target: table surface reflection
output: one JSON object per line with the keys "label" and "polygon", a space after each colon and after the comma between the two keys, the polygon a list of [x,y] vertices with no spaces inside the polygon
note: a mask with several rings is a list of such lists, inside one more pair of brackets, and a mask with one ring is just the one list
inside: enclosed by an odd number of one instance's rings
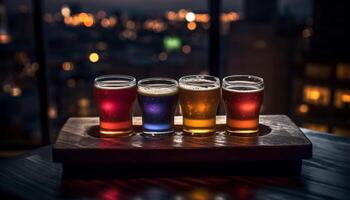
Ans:
{"label": "table surface reflection", "polygon": [[52,162],[51,145],[26,153],[21,156],[0,160],[0,196],[8,198],[39,199],[55,199],[59,198],[70,199],[86,198],[91,199],[173,199],[177,200],[188,199],[196,199],[200,200],[211,199],[223,200],[228,199],[329,199],[348,199],[350,194],[350,139],[327,134],[315,133],[303,128],[303,131],[313,143],[313,158],[303,161],[301,176],[214,176],[154,177],[150,178],[138,177],[128,178],[80,179],[76,178],[62,179],[62,165]]}

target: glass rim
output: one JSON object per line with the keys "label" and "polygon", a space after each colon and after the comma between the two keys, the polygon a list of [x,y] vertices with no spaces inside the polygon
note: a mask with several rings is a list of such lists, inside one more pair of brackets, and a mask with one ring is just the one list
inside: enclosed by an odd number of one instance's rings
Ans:
{"label": "glass rim", "polygon": [[[187,80],[185,79],[195,78],[199,78],[207,80],[209,80],[205,78],[211,78],[215,80],[211,80],[213,81],[205,84],[205,85],[216,84],[220,87],[220,79],[218,77],[210,75],[185,75],[187,76],[182,76],[179,80],[179,85],[180,83],[183,84],[190,84],[184,80]],[[203,86],[203,84],[197,84],[193,83],[189,85],[198,86]]]}
{"label": "glass rim", "polygon": [[[223,78],[222,83],[223,81],[223,87],[227,86],[225,85],[229,85],[231,86],[235,84],[234,82],[244,81],[245,82],[249,82],[249,84],[255,85],[257,86],[264,87],[264,82],[263,78],[257,76],[251,75],[231,75]],[[229,81],[230,78],[237,78],[248,79],[246,80],[233,80]]]}
{"label": "glass rim", "polygon": [[178,82],[174,79],[162,77],[154,77],[150,78],[145,78],[138,81],[137,84],[138,87],[155,87],[145,82],[152,81],[161,81],[168,82],[168,84],[164,84],[164,87],[162,84],[162,87],[170,88],[171,87],[176,87],[178,86]]}
{"label": "glass rim", "polygon": [[[131,87],[136,86],[136,78],[132,76],[126,75],[120,75],[116,74],[114,75],[105,75],[99,76],[94,79],[94,86],[97,87],[108,89],[112,89],[114,88],[116,89],[128,86]],[[111,82],[112,86],[104,86],[101,84],[105,83],[109,79],[120,79],[124,81],[122,82],[116,82],[112,83]],[[103,80],[106,79],[108,79],[107,80]]]}

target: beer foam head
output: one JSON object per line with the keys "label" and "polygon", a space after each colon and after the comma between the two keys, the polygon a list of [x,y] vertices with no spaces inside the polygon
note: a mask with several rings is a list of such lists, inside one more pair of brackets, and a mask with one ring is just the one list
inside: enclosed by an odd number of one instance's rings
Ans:
{"label": "beer foam head", "polygon": [[251,93],[260,91],[264,89],[263,86],[263,85],[258,84],[254,82],[248,81],[231,81],[227,83],[229,84],[223,84],[223,89],[226,90],[234,92],[245,93]]}
{"label": "beer foam head", "polygon": [[94,82],[94,84],[96,88],[105,89],[115,90],[118,89],[123,89],[133,87],[136,85],[136,80],[134,77],[122,75],[108,75],[106,76],[101,76],[96,78]]}
{"label": "beer foam head", "polygon": [[202,76],[200,75],[197,76],[193,75],[195,76],[183,77],[186,79],[182,79],[181,77],[180,81],[179,86],[184,89],[196,91],[200,91],[211,90],[220,88],[220,84],[219,80],[215,77],[208,76],[209,77],[213,79],[214,80],[211,80],[207,79],[207,76]]}
{"label": "beer foam head", "polygon": [[159,77],[155,77],[153,78],[149,78],[143,79],[138,82],[138,92],[145,95],[155,96],[159,96],[159,95],[163,96],[167,96],[175,94],[178,92],[178,84],[176,80],[168,78]]}
{"label": "beer foam head", "polygon": [[178,92],[178,88],[177,85],[173,85],[161,84],[150,84],[146,86],[139,86],[138,88],[138,92],[144,94],[144,95],[155,96],[167,96],[175,94]]}

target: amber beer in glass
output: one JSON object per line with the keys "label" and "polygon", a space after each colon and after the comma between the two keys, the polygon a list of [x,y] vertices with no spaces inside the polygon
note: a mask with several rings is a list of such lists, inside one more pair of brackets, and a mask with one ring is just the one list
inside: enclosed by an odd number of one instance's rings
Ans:
{"label": "amber beer in glass", "polygon": [[96,78],[94,82],[94,90],[96,102],[98,107],[100,122],[100,131],[101,135],[106,136],[114,136],[126,134],[132,132],[132,111],[133,105],[136,99],[137,92],[136,85],[136,80],[134,77],[123,75],[108,75],[102,76]]}
{"label": "amber beer in glass", "polygon": [[264,86],[263,79],[259,77],[247,75],[232,75],[224,78],[222,84],[222,93],[224,101],[227,118],[227,132],[230,133],[242,135],[254,135],[258,132],[259,118],[259,112],[262,104],[263,98],[263,94]]}
{"label": "amber beer in glass", "polygon": [[210,134],[215,132],[216,120],[216,114],[218,107],[220,99],[220,82],[218,78],[213,76],[205,75],[188,75],[190,76],[185,76],[179,79],[179,97],[180,105],[183,116],[183,131],[186,133],[197,136],[202,136]]}

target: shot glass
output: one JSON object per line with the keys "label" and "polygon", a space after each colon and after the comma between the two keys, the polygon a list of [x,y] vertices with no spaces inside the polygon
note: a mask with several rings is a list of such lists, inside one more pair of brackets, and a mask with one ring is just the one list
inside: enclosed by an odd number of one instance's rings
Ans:
{"label": "shot glass", "polygon": [[153,135],[159,135],[166,134],[174,132],[174,117],[178,99],[178,85],[177,81],[172,79],[166,78],[149,78],[138,81],[138,100],[142,113],[143,133]]}
{"label": "shot glass", "polygon": [[136,99],[137,92],[136,85],[136,80],[134,77],[123,75],[108,75],[95,78],[94,83],[94,90],[96,102],[98,107],[100,122],[100,131],[101,135],[106,137],[113,136],[123,135],[132,132],[132,112],[134,103]]}
{"label": "shot glass", "polygon": [[263,97],[264,83],[262,78],[256,76],[246,75],[234,75],[225,77],[222,82],[222,92],[227,118],[227,132],[232,133],[237,135],[241,135],[245,136],[254,135],[258,132],[259,122],[259,114],[261,106],[263,101]]}
{"label": "shot glass", "polygon": [[183,131],[188,134],[196,136],[203,136],[211,134],[215,132],[216,122],[216,115],[220,99],[220,82],[218,78],[213,76],[205,75],[190,75],[179,78],[179,98],[181,109],[183,116]]}

